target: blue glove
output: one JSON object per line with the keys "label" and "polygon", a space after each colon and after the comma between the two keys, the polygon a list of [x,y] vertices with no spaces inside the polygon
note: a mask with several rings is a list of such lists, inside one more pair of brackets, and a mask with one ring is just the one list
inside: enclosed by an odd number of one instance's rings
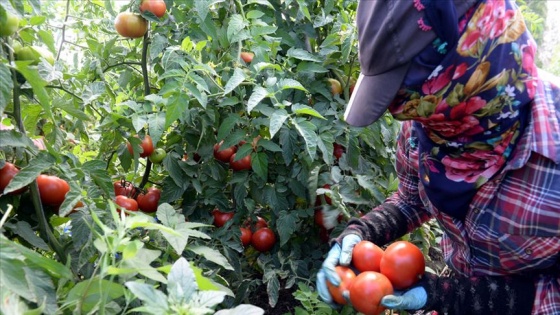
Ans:
{"label": "blue glove", "polygon": [[337,306],[333,301],[328,289],[326,281],[330,282],[336,286],[340,285],[340,278],[334,269],[338,265],[348,266],[351,262],[352,256],[352,251],[355,245],[362,240],[360,236],[353,234],[351,234],[344,237],[342,241],[342,245],[336,244],[332,247],[323,263],[321,268],[317,275],[317,290],[321,299],[332,307]]}
{"label": "blue glove", "polygon": [[418,310],[424,307],[427,301],[427,292],[422,286],[418,286],[404,292],[396,292],[392,295],[388,295],[382,298],[381,303],[384,306],[390,309],[403,310]]}

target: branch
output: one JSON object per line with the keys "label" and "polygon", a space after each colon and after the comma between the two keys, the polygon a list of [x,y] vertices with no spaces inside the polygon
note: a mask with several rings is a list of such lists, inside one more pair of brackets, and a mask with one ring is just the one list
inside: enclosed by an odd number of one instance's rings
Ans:
{"label": "branch", "polygon": [[107,67],[103,69],[103,73],[104,73],[110,69],[121,65],[141,65],[143,64],[139,62],[135,62],[125,61],[126,62],[122,62],[118,63],[108,66]]}
{"label": "branch", "polygon": [[66,7],[66,13],[62,29],[62,39],[58,50],[56,59],[57,61],[59,60],[62,49],[63,44],[65,43],[65,39],[66,23],[68,21],[69,15],[70,0],[67,0]]}
{"label": "branch", "polygon": [[83,102],[83,100],[82,98],[78,96],[61,86],[49,85],[44,86],[47,88],[49,88],[58,89],[63,91]]}
{"label": "branch", "polygon": [[[147,60],[149,41],[149,32],[147,31],[143,39],[142,57],[141,62],[144,86],[144,97],[150,94],[150,87],[148,73],[147,64]],[[142,180],[139,186],[140,190],[145,186],[149,179],[149,175],[151,171],[152,162],[147,156],[147,162],[144,174],[143,175]]]}

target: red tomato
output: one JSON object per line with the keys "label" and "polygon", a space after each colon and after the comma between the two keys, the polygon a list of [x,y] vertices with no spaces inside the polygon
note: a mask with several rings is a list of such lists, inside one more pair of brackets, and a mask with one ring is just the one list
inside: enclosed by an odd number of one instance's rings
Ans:
{"label": "red tomato", "polygon": [[385,250],[380,263],[380,272],[384,274],[391,282],[395,289],[400,290],[408,288],[420,280],[424,273],[425,269],[425,259],[420,249],[412,243],[407,241],[398,241],[389,245]]}
{"label": "red tomato", "polygon": [[[3,168],[0,169],[0,196],[4,190],[8,185],[13,178],[19,171],[19,169],[13,164],[12,163],[6,162]],[[10,193],[11,195],[15,195],[23,193],[26,189],[26,187],[17,190]]]}
{"label": "red tomato", "polygon": [[154,193],[158,195],[159,196],[161,196],[161,190],[157,188],[153,187],[148,187],[147,189],[148,193]]}
{"label": "red tomato", "polygon": [[217,207],[212,212],[212,213],[214,220],[214,225],[217,227],[221,227],[225,225],[227,221],[231,220],[233,217],[235,213],[233,212],[224,212],[220,211]]}
{"label": "red tomato", "polygon": [[230,168],[236,171],[248,170],[251,169],[251,155],[248,155],[236,161],[234,161],[236,155],[235,153],[231,155],[230,160]]}
{"label": "red tomato", "polygon": [[250,52],[241,52],[240,55],[241,59],[246,63],[251,63],[254,57],[254,53]]}
{"label": "red tomato", "polygon": [[146,193],[142,193],[138,195],[136,199],[138,204],[139,209],[143,211],[144,212],[151,213],[156,212],[158,205],[159,200],[161,195],[158,189],[153,188],[150,192],[150,190]]}
{"label": "red tomato", "polygon": [[384,254],[383,250],[372,242],[364,240],[357,244],[353,249],[352,254],[352,262],[353,266],[361,272],[368,271],[373,271],[380,272],[380,261]]}
{"label": "red tomato", "polygon": [[139,8],[141,12],[147,11],[152,13],[156,16],[160,18],[165,14],[166,10],[166,5],[164,1],[162,0],[143,0],[141,3],[140,8]]}
{"label": "red tomato", "polygon": [[324,243],[328,243],[330,239],[330,231],[323,227],[320,227],[319,235],[319,239]]}
{"label": "red tomato", "polygon": [[275,245],[276,241],[276,237],[274,233],[270,228],[264,227],[254,232],[251,239],[251,243],[256,250],[261,252],[265,252],[270,250]]}
{"label": "red tomato", "polygon": [[131,38],[138,38],[143,37],[147,30],[148,26],[148,22],[144,18],[137,14],[130,12],[120,12],[115,19],[114,24],[116,30],[121,36]]}
{"label": "red tomato", "polygon": [[346,299],[342,295],[344,291],[352,289],[351,288],[354,280],[356,276],[353,270],[348,267],[344,266],[336,266],[335,270],[341,279],[341,281],[338,287],[335,286],[327,280],[327,285],[329,292],[336,303],[342,305],[346,305],[347,303]]}
{"label": "red tomato", "polygon": [[[154,148],[151,136],[147,135],[142,140],[141,144],[142,150],[143,151],[139,153],[140,157],[144,158],[149,156],[154,152]],[[127,143],[127,147],[130,154],[133,155],[133,150],[132,146],[128,141]],[[138,139],[138,136],[134,136],[137,137]]]}
{"label": "red tomato", "polygon": [[39,190],[41,202],[46,205],[55,206],[60,206],[63,202],[67,193],[70,189],[68,183],[64,180],[56,176],[42,175],[37,176],[37,182]]}
{"label": "red tomato", "polygon": [[378,315],[386,309],[380,304],[381,299],[385,296],[393,293],[393,288],[391,283],[387,277],[380,273],[372,271],[368,271],[358,274],[353,281],[350,290],[350,301],[353,307],[358,311],[366,315]]}
{"label": "red tomato", "polygon": [[236,146],[232,146],[228,148],[222,149],[221,146],[223,142],[222,140],[219,144],[215,144],[214,147],[214,157],[218,160],[223,162],[226,163],[230,162],[230,159],[232,155],[236,152],[237,148]]}
{"label": "red tomato", "polygon": [[131,211],[138,211],[138,205],[137,201],[132,198],[128,198],[128,197],[122,195],[118,195],[115,199],[116,204],[125,209]]}
{"label": "red tomato", "polygon": [[117,181],[113,182],[114,190],[116,196],[121,195],[129,197],[133,196],[136,190],[136,188],[129,182],[122,180]]}
{"label": "red tomato", "polygon": [[268,227],[268,225],[267,221],[263,218],[259,216],[257,216],[257,222],[253,224],[252,224],[250,219],[249,222],[250,224],[251,222],[253,232],[263,228]]}
{"label": "red tomato", "polygon": [[241,241],[243,245],[243,246],[247,246],[251,244],[252,232],[249,228],[240,227],[241,235]]}
{"label": "red tomato", "polygon": [[345,152],[345,148],[341,145],[337,143],[334,143],[333,146],[333,154],[336,160],[339,160],[344,152]]}

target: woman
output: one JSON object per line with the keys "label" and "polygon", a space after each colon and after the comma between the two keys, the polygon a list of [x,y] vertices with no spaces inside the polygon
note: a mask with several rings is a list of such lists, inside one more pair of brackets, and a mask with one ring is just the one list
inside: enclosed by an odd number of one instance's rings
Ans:
{"label": "woman", "polygon": [[379,245],[384,245],[413,230],[431,218],[437,219],[444,232],[442,247],[446,262],[453,272],[449,278],[427,273],[419,284],[407,291],[384,297],[381,303],[389,308],[405,310],[435,310],[442,314],[560,314],[560,92],[558,79],[536,68],[534,61],[536,46],[513,0],[427,1],[384,1],[360,0],[357,17],[361,74],[345,114],[346,121],[353,126],[366,126],[377,120],[387,110],[397,119],[403,122],[397,146],[398,190],[381,205],[359,219],[353,219],[335,241],[317,276],[317,287],[322,300],[333,303],[325,284],[327,280],[337,285],[340,280],[334,269],[335,265],[350,265],[352,248],[361,240],[369,240]]}

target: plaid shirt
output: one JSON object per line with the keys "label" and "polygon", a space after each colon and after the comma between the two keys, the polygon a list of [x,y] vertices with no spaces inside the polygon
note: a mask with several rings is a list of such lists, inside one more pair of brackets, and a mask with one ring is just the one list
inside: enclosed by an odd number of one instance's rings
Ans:
{"label": "plaid shirt", "polygon": [[[399,174],[400,185],[398,191],[387,201],[396,205],[407,218],[409,231],[435,216],[445,232],[441,243],[446,263],[457,273],[467,276],[502,275],[521,273],[536,273],[536,295],[532,314],[560,314],[560,122],[560,81],[546,73],[542,73],[526,130],[504,170],[480,188],[471,203],[465,220],[461,221],[437,210],[429,201],[418,178],[419,163],[414,126],[410,121],[404,122],[398,143],[396,168]],[[554,271],[552,265],[558,266]]]}

